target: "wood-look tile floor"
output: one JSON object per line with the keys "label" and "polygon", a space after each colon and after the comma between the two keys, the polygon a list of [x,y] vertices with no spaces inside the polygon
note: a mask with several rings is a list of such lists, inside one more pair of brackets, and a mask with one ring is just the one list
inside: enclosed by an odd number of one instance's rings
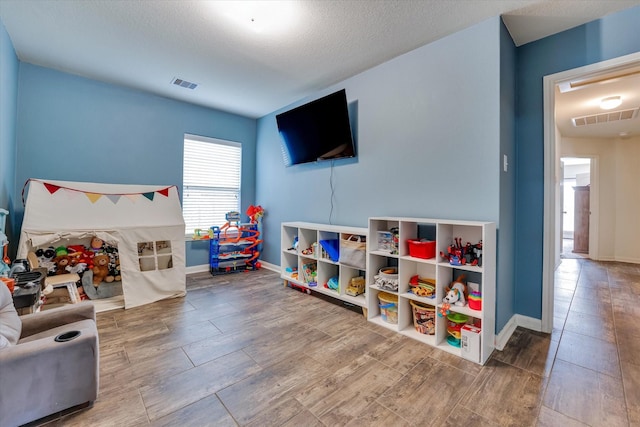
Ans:
{"label": "wood-look tile floor", "polygon": [[584,259],[564,259],[556,274],[555,328],[551,335],[518,328],[503,351],[495,351],[486,365],[482,367],[417,342],[365,321],[363,316],[338,305],[283,287],[278,274],[266,270],[213,277],[205,273],[188,277],[188,296],[129,310],[116,310],[98,314],[101,358],[99,397],[92,408],[49,421],[47,425],[72,426],[489,426],[640,426],[640,265],[594,262]]}

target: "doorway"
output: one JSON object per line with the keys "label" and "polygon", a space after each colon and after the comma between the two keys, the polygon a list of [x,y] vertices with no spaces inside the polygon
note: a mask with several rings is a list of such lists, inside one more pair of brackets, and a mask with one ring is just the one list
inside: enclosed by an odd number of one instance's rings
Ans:
{"label": "doorway", "polygon": [[[543,240],[542,313],[541,326],[541,331],[551,333],[553,326],[554,304],[554,273],[561,260],[562,224],[561,198],[562,194],[561,185],[562,178],[560,156],[560,134],[555,120],[556,90],[560,85],[569,83],[573,80],[594,81],[602,81],[603,76],[616,72],[621,73],[625,70],[640,67],[640,52],[543,77],[544,119],[544,197]],[[598,245],[593,241],[597,234],[592,234],[589,244],[591,250]],[[593,176],[594,167],[592,162],[592,170],[591,183],[598,183],[598,178]],[[591,187],[591,193],[598,190]],[[595,212],[592,212],[592,221]]]}
{"label": "doorway", "polygon": [[590,232],[592,228],[589,223],[591,212],[590,206],[592,202],[590,193],[591,177],[591,159],[587,158],[567,157],[561,157],[562,180],[560,184],[561,198],[561,237],[562,241],[561,248],[561,258],[565,259],[574,258],[587,258],[589,252]]}

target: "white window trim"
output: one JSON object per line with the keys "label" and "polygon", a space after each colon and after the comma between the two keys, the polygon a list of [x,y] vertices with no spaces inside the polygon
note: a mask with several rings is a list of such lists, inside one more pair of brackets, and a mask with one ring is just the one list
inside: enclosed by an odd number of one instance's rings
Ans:
{"label": "white window trim", "polygon": [[[191,134],[185,132],[183,141],[188,140],[227,146],[239,148],[240,150],[240,156],[239,160],[240,166],[240,175],[238,181],[238,210],[241,210],[242,190],[242,144],[239,142]],[[183,204],[182,208],[184,213],[184,196],[187,192],[187,188],[190,186],[184,183],[184,145],[183,147]],[[191,234],[187,234],[185,230],[185,240],[191,241],[194,236]],[[221,227],[224,223],[220,224],[209,224],[208,227],[216,225]],[[211,166],[215,168],[215,164]],[[199,187],[197,186],[191,186],[194,187]]]}

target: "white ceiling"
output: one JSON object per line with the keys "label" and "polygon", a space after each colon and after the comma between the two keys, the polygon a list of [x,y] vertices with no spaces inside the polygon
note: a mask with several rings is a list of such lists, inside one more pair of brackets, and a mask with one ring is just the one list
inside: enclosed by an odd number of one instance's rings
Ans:
{"label": "white ceiling", "polygon": [[[521,45],[599,18],[610,13],[640,4],[640,0],[482,0],[319,0],[242,2],[179,0],[117,1],[95,0],[0,0],[0,16],[14,45],[18,58],[22,61],[250,117],[260,117],[392,58],[494,16],[501,15],[516,45]],[[199,84],[194,91],[170,84],[175,76]],[[257,2],[257,10],[224,12],[225,5],[249,7]]]}

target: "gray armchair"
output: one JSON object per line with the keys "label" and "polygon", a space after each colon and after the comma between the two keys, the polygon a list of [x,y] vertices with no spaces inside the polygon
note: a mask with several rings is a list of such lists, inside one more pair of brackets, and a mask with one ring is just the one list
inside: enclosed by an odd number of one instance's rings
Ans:
{"label": "gray armchair", "polygon": [[0,426],[18,426],[85,403],[93,404],[98,395],[99,361],[98,336],[95,319],[95,308],[91,302],[82,302],[19,317],[16,312],[9,289],[0,282]]}

